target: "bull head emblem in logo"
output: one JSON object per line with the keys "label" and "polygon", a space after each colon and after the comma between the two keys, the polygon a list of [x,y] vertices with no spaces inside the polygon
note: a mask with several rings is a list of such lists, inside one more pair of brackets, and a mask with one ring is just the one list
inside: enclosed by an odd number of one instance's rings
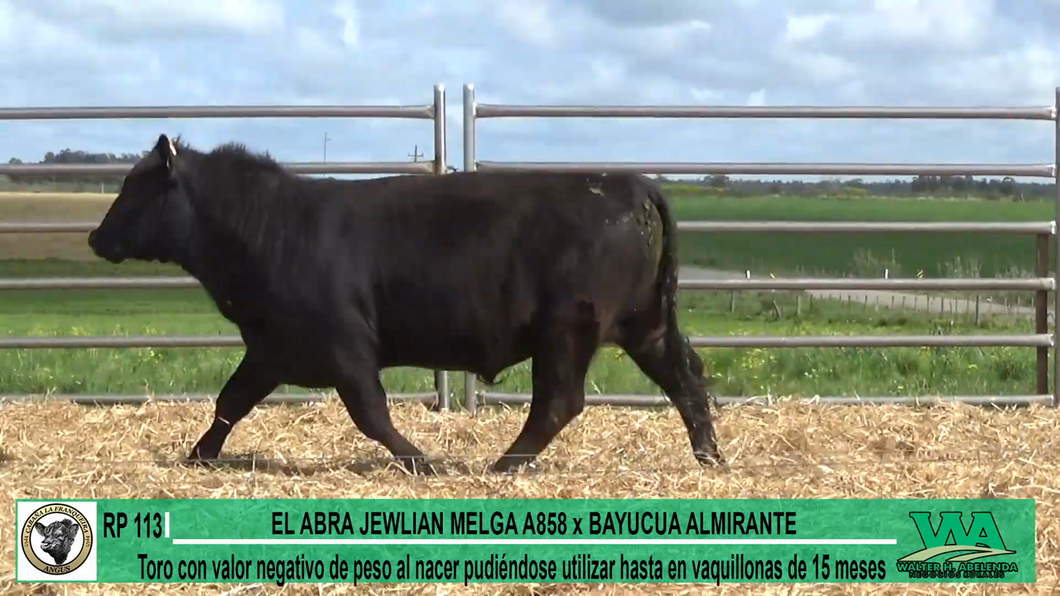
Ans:
{"label": "bull head emblem in logo", "polygon": [[46,525],[38,521],[34,526],[34,530],[44,537],[41,546],[42,550],[52,557],[57,565],[62,565],[66,560],[80,527],[76,521],[70,518],[66,518]]}

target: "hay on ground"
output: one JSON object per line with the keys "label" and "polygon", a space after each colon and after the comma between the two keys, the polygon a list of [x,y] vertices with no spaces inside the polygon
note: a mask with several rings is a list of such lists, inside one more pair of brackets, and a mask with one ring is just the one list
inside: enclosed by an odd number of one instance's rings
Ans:
{"label": "hay on ground", "polygon": [[[317,405],[260,407],[236,427],[222,455],[239,461],[219,471],[175,466],[211,422],[213,404],[84,407],[53,403],[0,405],[0,484],[7,499],[0,511],[0,594],[334,594],[355,593],[484,594],[669,594],[716,593],[937,594],[1052,593],[1060,582],[1059,472],[1055,462],[1060,431],[1060,411],[1039,407],[1005,411],[952,404],[917,410],[905,407],[827,406],[728,407],[717,422],[723,450],[732,465],[728,473],[701,469],[694,459],[677,412],[591,407],[546,450],[533,470],[509,477],[484,472],[518,434],[527,409],[485,409],[474,415],[432,412],[415,404],[393,406],[394,425],[432,457],[440,458],[448,474],[434,478],[412,477],[400,470],[383,448],[361,436],[337,400]],[[53,586],[22,585],[14,583],[14,498],[383,498],[387,497],[604,498],[1031,498],[1037,499],[1037,585],[1014,586],[952,585],[656,585],[582,585],[516,586],[504,584],[407,586],[291,585],[284,587],[236,584]]]}

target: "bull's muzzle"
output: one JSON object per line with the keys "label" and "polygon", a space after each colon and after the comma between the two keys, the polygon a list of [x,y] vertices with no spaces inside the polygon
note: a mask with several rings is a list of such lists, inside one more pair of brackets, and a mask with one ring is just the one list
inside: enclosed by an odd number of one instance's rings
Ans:
{"label": "bull's muzzle", "polygon": [[98,228],[89,232],[88,239],[88,245],[96,256],[103,258],[112,263],[120,263],[124,260],[126,255],[123,252],[122,247],[111,243],[101,243],[98,234]]}

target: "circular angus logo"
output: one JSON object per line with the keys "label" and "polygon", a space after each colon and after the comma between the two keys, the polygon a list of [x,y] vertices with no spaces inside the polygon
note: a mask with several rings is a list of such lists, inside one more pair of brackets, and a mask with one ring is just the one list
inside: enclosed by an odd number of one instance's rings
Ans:
{"label": "circular angus logo", "polygon": [[20,541],[24,555],[35,568],[46,574],[58,576],[68,574],[82,565],[88,557],[94,545],[94,536],[88,520],[82,513],[72,506],[64,504],[49,504],[39,508],[30,515],[21,529]]}

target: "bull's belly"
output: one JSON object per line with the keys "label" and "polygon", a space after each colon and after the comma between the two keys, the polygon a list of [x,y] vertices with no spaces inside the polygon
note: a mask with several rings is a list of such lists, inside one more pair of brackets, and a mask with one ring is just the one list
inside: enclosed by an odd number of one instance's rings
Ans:
{"label": "bull's belly", "polygon": [[[510,335],[494,328],[468,329],[435,324],[415,327],[384,327],[377,329],[375,362],[365,362],[366,367],[375,365],[379,368],[407,367],[470,372],[488,379],[496,376],[503,370],[528,358],[530,354],[525,341],[516,334]],[[355,347],[358,340],[334,328],[331,334],[279,332],[272,330],[255,329],[243,332],[244,340],[265,363],[269,371],[280,383],[315,389],[329,388],[341,383],[347,356],[344,351]],[[355,348],[351,355],[361,351]]]}
{"label": "bull's belly", "polygon": [[503,370],[528,358],[530,353],[525,341],[516,335],[505,334],[498,329],[492,329],[487,332],[475,333],[465,329],[440,329],[436,327],[407,332],[387,334],[381,337],[380,354],[382,367],[413,367],[440,370],[467,371],[490,379]]}
{"label": "bull's belly", "polygon": [[322,349],[318,350],[286,350],[281,348],[270,350],[265,357],[266,365],[270,375],[274,376],[280,384],[294,385],[310,389],[324,389],[336,387],[340,382],[340,378],[333,354]]}
{"label": "bull's belly", "polygon": [[281,331],[256,325],[251,327],[241,326],[241,333],[249,355],[264,368],[271,377],[281,384],[294,385],[311,389],[323,389],[335,387],[339,380],[336,354],[337,343],[332,339],[318,333],[296,332],[288,329]]}

